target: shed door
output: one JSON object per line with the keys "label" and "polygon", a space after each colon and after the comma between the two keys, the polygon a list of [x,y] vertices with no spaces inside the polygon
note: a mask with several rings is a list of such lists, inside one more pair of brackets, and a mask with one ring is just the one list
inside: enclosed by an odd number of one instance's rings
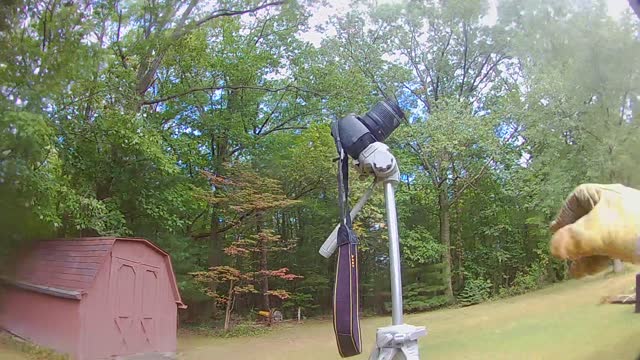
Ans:
{"label": "shed door", "polygon": [[111,302],[114,324],[118,333],[119,349],[118,355],[144,353],[158,351],[155,340],[156,330],[156,323],[160,307],[158,303],[159,299],[160,274],[159,268],[149,265],[131,261],[123,258],[114,257],[112,262],[111,287]]}

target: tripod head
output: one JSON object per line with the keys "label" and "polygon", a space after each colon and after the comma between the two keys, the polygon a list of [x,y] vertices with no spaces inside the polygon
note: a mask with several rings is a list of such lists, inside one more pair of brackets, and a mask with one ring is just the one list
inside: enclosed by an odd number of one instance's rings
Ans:
{"label": "tripod head", "polygon": [[[375,184],[388,182],[397,183],[399,179],[399,170],[396,159],[383,142],[400,124],[401,119],[406,118],[398,104],[389,99],[379,102],[368,112],[362,116],[351,114],[339,120],[332,130],[332,136],[338,139],[343,149],[354,161],[357,169],[361,176],[373,176],[375,181],[371,188],[366,192],[350,212],[351,219],[355,217],[372,194]],[[338,224],[318,251],[322,256],[329,258],[335,251],[337,246]],[[339,135],[335,134],[336,127]]]}
{"label": "tripod head", "polygon": [[[405,118],[404,114],[397,103],[392,100],[389,99],[379,102],[370,110],[362,116],[353,114],[348,115],[338,121],[337,126],[342,147],[349,156],[354,159],[358,159],[362,152],[375,142],[383,142],[400,124],[401,119]],[[335,129],[332,129],[332,136],[336,137]]]}

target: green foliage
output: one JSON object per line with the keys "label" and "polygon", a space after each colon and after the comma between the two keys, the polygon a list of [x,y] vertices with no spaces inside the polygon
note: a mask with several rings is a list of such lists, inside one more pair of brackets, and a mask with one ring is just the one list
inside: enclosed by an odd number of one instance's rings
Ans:
{"label": "green foliage", "polygon": [[523,271],[517,273],[511,285],[511,286],[500,289],[500,296],[510,296],[522,294],[539,288],[544,284],[544,278],[546,274],[544,267],[539,264],[534,264]]}
{"label": "green foliage", "polygon": [[[262,306],[265,296],[290,314],[301,306],[307,316],[330,313],[335,266],[316,252],[337,221],[335,148],[328,123],[350,113],[362,113],[385,95],[398,100],[408,117],[387,141],[402,170],[397,199],[408,312],[426,310],[452,302],[477,303],[493,293],[518,294],[565,278],[566,264],[548,256],[548,224],[567,193],[582,182],[617,182],[640,187],[637,167],[640,154],[639,97],[640,71],[633,59],[640,58],[637,18],[610,19],[601,1],[499,1],[497,24],[487,23],[488,1],[403,1],[373,6],[364,0],[320,25],[324,41],[316,48],[298,36],[311,27],[312,2],[287,2],[257,10],[263,1],[231,0],[219,6],[191,6],[182,0],[144,3],[125,1],[117,6],[89,1],[87,10],[74,3],[7,2],[0,6],[0,151],[0,263],[10,268],[14,253],[35,238],[107,235],[148,237],[171,253],[181,293],[189,306],[188,321],[220,321],[213,299],[226,298],[233,273],[242,299],[229,309],[240,316]],[[363,312],[382,313],[389,298],[388,247],[383,195],[378,190],[353,223],[359,238]],[[351,195],[354,202],[370,183],[351,176]],[[216,11],[223,8],[247,12],[242,16],[228,16]],[[225,270],[224,278],[210,277],[212,269]]]}
{"label": "green foliage", "polygon": [[[417,312],[435,309],[449,304],[449,301],[447,297],[443,295],[433,295],[444,290],[444,286],[440,285],[434,286],[426,286],[420,283],[414,283],[407,286],[403,287],[403,307],[406,312]],[[387,303],[387,311],[391,311],[391,302]]]}
{"label": "green foliage", "polygon": [[257,325],[253,323],[242,322],[235,325],[232,330],[225,332],[219,332],[215,335],[224,338],[243,337],[253,337],[262,335],[269,332],[269,328],[262,326]]}
{"label": "green foliage", "polygon": [[466,306],[480,303],[485,301],[489,299],[491,295],[491,291],[493,286],[489,280],[481,279],[472,279],[466,279],[464,285],[463,289],[457,297],[458,301],[461,305]]}
{"label": "green foliage", "polygon": [[286,314],[286,317],[293,319],[297,317],[297,312],[299,307],[304,317],[314,313],[321,306],[314,301],[314,297],[312,294],[304,293],[292,293],[289,298],[282,306],[283,314]]}
{"label": "green foliage", "polygon": [[430,264],[439,260],[445,249],[425,228],[419,226],[415,228],[408,230],[402,232],[401,239],[403,247],[403,255],[406,262],[410,267],[418,267],[419,265]]}
{"label": "green foliage", "polygon": [[199,324],[195,325],[191,324],[183,326],[185,329],[200,335],[212,337],[227,338],[250,337],[260,336],[269,333],[272,328],[256,324],[255,322],[244,321],[236,324],[233,328],[228,331],[222,331],[221,329],[213,328],[208,324]]}
{"label": "green foliage", "polygon": [[[445,275],[443,271],[446,265],[442,263],[435,263],[437,264],[421,265],[407,269],[403,278],[405,285],[403,288],[403,305],[406,311],[414,312],[419,311],[424,311],[451,304],[450,298],[445,295],[446,287],[443,281]],[[388,311],[390,303],[386,303]]]}

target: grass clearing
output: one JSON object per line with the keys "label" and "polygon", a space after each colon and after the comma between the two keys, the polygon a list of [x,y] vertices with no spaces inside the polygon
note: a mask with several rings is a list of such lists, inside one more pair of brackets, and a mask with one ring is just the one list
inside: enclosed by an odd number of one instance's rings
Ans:
{"label": "grass clearing", "polygon": [[[524,359],[637,360],[640,353],[640,314],[634,314],[634,305],[600,304],[600,299],[604,296],[630,292],[633,287],[636,268],[629,272],[611,277],[600,276],[569,281],[527,294],[464,308],[443,310],[406,316],[407,323],[426,326],[429,334],[420,341],[422,358],[432,360],[442,359],[449,360],[466,359],[481,360]],[[179,358],[187,360],[214,359],[258,359],[263,360],[338,359],[331,321],[311,320],[302,325],[286,324],[260,335],[234,338],[216,338],[192,334],[179,336]],[[350,359],[367,359],[372,346],[376,328],[388,324],[389,317],[366,318],[362,322],[364,353]],[[39,359],[38,354],[23,352],[6,342],[0,342],[0,359],[15,360]]]}
{"label": "grass clearing", "polygon": [[[428,335],[420,341],[421,354],[424,359],[472,359],[476,360],[521,359],[572,359],[591,360],[602,359],[635,360],[640,354],[640,314],[634,314],[634,305],[599,304],[601,297],[621,293],[628,293],[634,286],[634,272],[628,272],[620,275],[607,277],[602,275],[585,279],[569,281],[527,294],[459,309],[450,309],[406,316],[406,322],[427,327]],[[182,337],[179,342],[180,358],[189,360],[212,358],[235,359],[338,359],[331,321],[310,321],[302,325],[286,325],[267,334],[250,338],[216,339],[193,336]],[[351,359],[367,359],[372,346],[376,328],[389,323],[389,318],[366,318],[362,322],[364,353]]]}
{"label": "grass clearing", "polygon": [[0,332],[0,360],[7,360],[68,360],[68,357],[57,353],[49,349],[41,347],[25,341],[18,340],[6,332]]}

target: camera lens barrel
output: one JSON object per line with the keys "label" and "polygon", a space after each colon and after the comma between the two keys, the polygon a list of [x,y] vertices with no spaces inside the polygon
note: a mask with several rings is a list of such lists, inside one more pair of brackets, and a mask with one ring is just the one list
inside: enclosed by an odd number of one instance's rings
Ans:
{"label": "camera lens barrel", "polygon": [[375,137],[377,141],[382,142],[399,126],[401,120],[404,116],[404,114],[398,105],[390,100],[378,102],[372,109],[359,119],[363,122],[363,123]]}
{"label": "camera lens barrel", "polygon": [[340,139],[343,146],[348,155],[354,159],[358,159],[359,155],[366,147],[375,142],[383,142],[399,125],[401,119],[405,116],[398,104],[390,100],[385,100],[377,103],[372,109],[362,116],[351,114],[341,119],[338,123],[338,127],[340,134]]}

